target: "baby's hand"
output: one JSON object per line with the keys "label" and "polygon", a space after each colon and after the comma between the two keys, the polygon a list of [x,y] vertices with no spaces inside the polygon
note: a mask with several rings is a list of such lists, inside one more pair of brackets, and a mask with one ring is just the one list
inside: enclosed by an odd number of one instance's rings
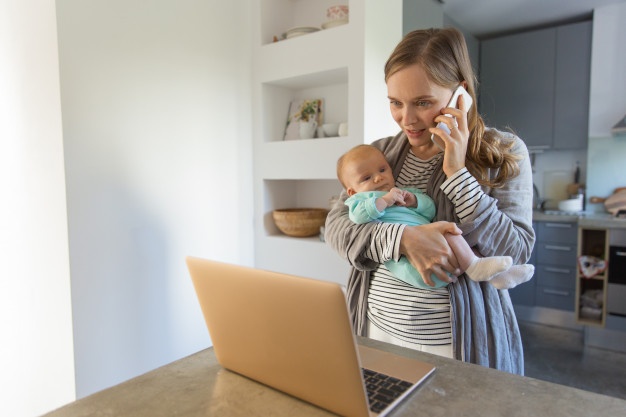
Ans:
{"label": "baby's hand", "polygon": [[416,195],[411,192],[404,190],[403,189],[403,194],[404,206],[409,207],[417,207],[417,200]]}
{"label": "baby's hand", "polygon": [[385,201],[389,207],[393,205],[397,205],[404,206],[405,202],[404,198],[405,192],[398,188],[394,187],[384,196],[382,197]]}

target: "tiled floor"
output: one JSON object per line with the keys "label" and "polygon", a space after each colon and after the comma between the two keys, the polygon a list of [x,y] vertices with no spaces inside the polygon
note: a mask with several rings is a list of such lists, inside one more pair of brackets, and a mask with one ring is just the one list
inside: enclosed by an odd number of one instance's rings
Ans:
{"label": "tiled floor", "polygon": [[519,321],[524,346],[525,364],[525,374],[530,377],[570,386],[589,391],[620,398],[626,399],[626,354],[602,349],[586,347],[583,344],[583,332]]}

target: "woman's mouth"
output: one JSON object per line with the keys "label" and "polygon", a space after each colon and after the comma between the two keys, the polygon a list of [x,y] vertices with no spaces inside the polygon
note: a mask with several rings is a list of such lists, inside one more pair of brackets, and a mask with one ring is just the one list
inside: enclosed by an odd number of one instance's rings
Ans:
{"label": "woman's mouth", "polygon": [[425,130],[423,129],[416,129],[406,128],[405,126],[405,131],[406,135],[410,138],[417,138],[421,137],[424,133]]}

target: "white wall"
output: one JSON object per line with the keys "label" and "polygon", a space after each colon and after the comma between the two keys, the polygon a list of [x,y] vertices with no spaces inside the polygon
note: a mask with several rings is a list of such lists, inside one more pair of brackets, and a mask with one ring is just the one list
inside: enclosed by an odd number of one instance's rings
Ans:
{"label": "white wall", "polygon": [[77,393],[79,398],[207,347],[210,343],[183,259],[187,254],[246,264],[252,263],[251,157],[250,122],[251,115],[249,0],[226,1],[208,0],[57,0],[64,138],[66,165]]}
{"label": "white wall", "polygon": [[[610,128],[626,113],[626,55],[623,50],[626,43],[626,31],[623,30],[626,19],[626,3],[621,3],[594,9],[590,99],[590,132],[588,156],[587,196],[608,197],[617,187],[626,186],[626,171],[623,166],[626,159],[626,137],[611,137]],[[591,208],[597,211],[603,210],[602,205],[592,205]]]}
{"label": "white wall", "polygon": [[66,204],[56,30],[54,1],[38,0],[1,0],[0,5],[0,196],[0,415],[5,416],[23,416],[38,415],[74,399],[74,376]]}

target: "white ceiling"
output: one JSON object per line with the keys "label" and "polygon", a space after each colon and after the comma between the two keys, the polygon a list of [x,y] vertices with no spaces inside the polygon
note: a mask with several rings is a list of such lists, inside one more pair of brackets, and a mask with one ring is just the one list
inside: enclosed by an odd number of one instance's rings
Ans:
{"label": "white ceiling", "polygon": [[557,23],[563,23],[576,20],[586,16],[591,16],[593,8],[602,6],[626,1],[626,0],[437,0],[443,3],[444,13],[458,24],[465,30],[480,39],[493,35],[522,30]]}

